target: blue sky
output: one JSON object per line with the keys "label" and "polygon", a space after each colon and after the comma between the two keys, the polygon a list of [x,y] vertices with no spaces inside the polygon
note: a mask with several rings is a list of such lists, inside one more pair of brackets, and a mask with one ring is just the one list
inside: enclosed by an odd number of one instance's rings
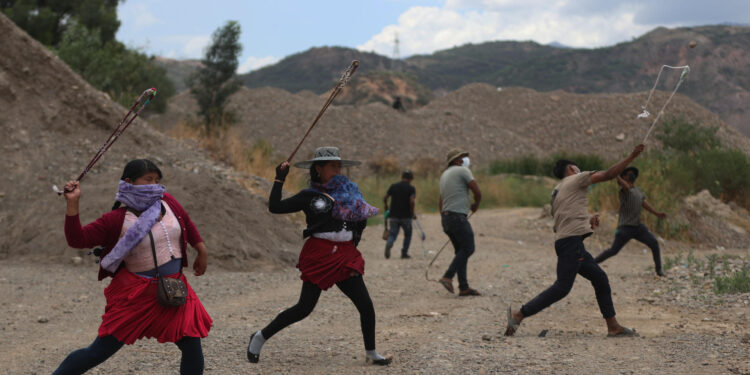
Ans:
{"label": "blue sky", "polygon": [[711,24],[727,22],[750,24],[750,0],[699,1],[695,0],[388,0],[375,1],[365,0],[272,1],[240,0],[183,1],[167,0],[157,1],[127,0],[117,8],[121,26],[117,35],[118,40],[151,54],[180,59],[202,57],[203,49],[210,43],[211,33],[230,19],[241,23],[243,49],[239,71],[243,73],[273,63],[286,56],[315,46],[338,45],[392,55],[394,35],[399,35],[401,57],[430,52],[468,43],[479,43],[492,40],[532,40],[542,43],[558,42],[574,47],[596,47],[609,45],[636,37],[658,26],[672,27]]}

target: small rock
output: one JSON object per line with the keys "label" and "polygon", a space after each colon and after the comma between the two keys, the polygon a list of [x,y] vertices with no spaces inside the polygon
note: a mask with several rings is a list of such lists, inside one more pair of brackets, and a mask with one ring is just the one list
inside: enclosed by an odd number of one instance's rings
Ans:
{"label": "small rock", "polygon": [[47,323],[49,322],[48,318],[44,317],[42,317],[40,316],[37,321],[39,323],[43,323],[41,324]]}
{"label": "small rock", "polygon": [[594,134],[594,129],[592,128],[588,128],[585,132],[587,133],[585,134],[592,135]]}
{"label": "small rock", "polygon": [[71,258],[72,263],[76,265],[80,265],[82,263],[83,259],[79,256],[75,256]]}
{"label": "small rock", "polygon": [[492,341],[492,336],[487,334],[485,334],[482,336],[482,340],[487,341]]}
{"label": "small rock", "polygon": [[616,140],[621,142],[625,140],[625,134],[623,133],[618,134],[615,138]]}

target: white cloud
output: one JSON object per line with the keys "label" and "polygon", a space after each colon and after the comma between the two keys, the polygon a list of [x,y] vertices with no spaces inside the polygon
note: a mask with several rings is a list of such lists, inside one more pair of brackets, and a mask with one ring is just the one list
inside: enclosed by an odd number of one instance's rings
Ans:
{"label": "white cloud", "polygon": [[129,25],[136,31],[140,31],[153,25],[161,23],[161,20],[152,13],[146,4],[142,3],[134,3],[127,6],[121,6],[120,12],[125,13],[120,16],[125,20],[133,24]]}
{"label": "white cloud", "polygon": [[261,68],[265,66],[274,64],[279,61],[279,58],[271,56],[262,57],[258,57],[250,56],[244,62],[239,65],[238,70],[238,74],[243,74]]}
{"label": "white cloud", "polygon": [[[396,24],[386,26],[377,34],[356,48],[366,51],[371,51],[390,56],[393,51],[394,35],[398,33],[402,57],[418,54],[424,54],[465,44],[497,40],[532,40],[542,44],[557,42],[574,47],[599,47],[614,44],[642,34],[657,26],[677,26],[678,22],[674,21],[657,24],[645,24],[637,22],[638,16],[648,9],[648,4],[639,2],[615,2],[597,5],[594,0],[447,0],[442,7],[430,7],[416,6],[409,9],[400,16]],[[584,8],[578,1],[591,5]]]}
{"label": "white cloud", "polygon": [[172,56],[172,58],[187,59],[195,59],[203,57],[205,48],[208,47],[211,42],[211,35],[170,35],[154,38],[157,45],[163,46],[165,50],[169,51],[167,54]]}

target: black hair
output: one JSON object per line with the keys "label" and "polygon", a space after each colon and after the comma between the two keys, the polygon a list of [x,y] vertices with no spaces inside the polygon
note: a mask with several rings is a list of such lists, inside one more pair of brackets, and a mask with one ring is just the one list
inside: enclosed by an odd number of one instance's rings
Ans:
{"label": "black hair", "polygon": [[318,166],[324,167],[322,166],[324,166],[329,162],[326,160],[322,161],[316,161],[311,165],[309,169],[310,177],[310,181],[314,183],[321,183],[321,177],[319,173],[317,171],[315,167]]}
{"label": "black hair", "polygon": [[[120,178],[122,180],[129,179],[133,181],[149,173],[157,173],[159,178],[162,179],[163,175],[160,169],[151,160],[145,159],[135,159],[127,163]],[[115,201],[112,209],[120,208],[121,202]]]}
{"label": "black hair", "polygon": [[408,170],[404,170],[401,176],[402,179],[413,179],[413,175],[412,171]]}
{"label": "black hair", "polygon": [[622,173],[620,175],[621,177],[625,177],[629,172],[632,172],[635,176],[637,178],[639,174],[639,172],[637,168],[632,166],[624,169]]}
{"label": "black hair", "polygon": [[568,166],[571,165],[577,166],[577,164],[569,160],[563,159],[559,159],[556,163],[553,169],[553,175],[559,179],[563,179],[565,176],[565,172]]}

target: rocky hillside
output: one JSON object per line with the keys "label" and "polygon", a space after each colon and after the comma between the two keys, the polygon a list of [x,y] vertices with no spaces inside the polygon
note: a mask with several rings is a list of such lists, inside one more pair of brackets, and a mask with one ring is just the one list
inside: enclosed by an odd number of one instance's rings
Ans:
{"label": "rocky hillside", "polygon": [[[4,16],[0,16],[0,95],[0,125],[3,135],[0,139],[0,149],[3,153],[0,194],[0,258],[25,258],[47,262],[69,263],[72,257],[86,252],[68,249],[63,235],[64,199],[53,193],[51,188],[77,176],[126,111],[103,93],[94,89],[53,54],[18,28]],[[293,262],[300,242],[298,227],[287,218],[268,214],[264,196],[256,196],[241,187],[234,172],[212,162],[196,147],[171,139],[139,119],[123,134],[82,183],[81,217],[84,222],[92,221],[111,207],[122,168],[128,160],[144,157],[154,160],[163,170],[167,188],[185,207],[198,227],[208,247],[210,266],[239,270],[254,269]],[[83,263],[92,265],[94,260],[86,257]]]}
{"label": "rocky hillside", "polygon": [[[750,136],[750,113],[746,110],[750,104],[750,27],[734,26],[706,26],[674,29],[658,28],[636,39],[609,47],[593,49],[560,48],[529,42],[491,42],[466,45],[425,55],[411,57],[402,62],[403,70],[415,76],[418,82],[437,92],[452,91],[470,83],[483,82],[495,86],[520,86],[542,91],[562,90],[573,93],[633,93],[650,89],[662,65],[691,65],[692,72],[687,83],[681,88],[681,92],[710,110],[719,114],[724,121]],[[360,73],[390,68],[392,62],[386,57],[344,48],[324,48],[312,49],[289,57],[276,64],[241,76],[248,87],[272,86],[295,92],[308,89],[320,94],[329,89],[340,73],[353,58],[361,59]],[[668,77],[661,89],[670,91],[675,82],[674,77]],[[691,41],[697,42],[695,48],[688,47]]]}
{"label": "rocky hillside", "polygon": [[[573,94],[560,91],[540,92],[523,88],[509,88],[498,91],[496,87],[485,84],[472,84],[433,100],[426,106],[402,113],[378,102],[360,106],[342,105],[330,107],[301,149],[299,158],[310,156],[315,147],[323,145],[339,145],[346,156],[373,162],[387,156],[393,156],[403,165],[426,159],[440,161],[451,147],[463,147],[469,150],[474,161],[481,164],[495,159],[530,154],[543,155],[560,151],[596,153],[610,159],[630,151],[634,145],[642,140],[651,122],[636,118],[648,93],[620,94]],[[235,111],[240,122],[234,126],[249,141],[266,140],[283,157],[289,154],[326,99],[307,91],[295,94],[276,88],[249,89],[243,88],[231,98],[230,109]],[[667,116],[680,116],[702,124],[720,126],[719,136],[725,144],[750,152],[750,140],[724,124],[716,115],[684,96],[678,94],[670,105]],[[195,103],[189,94],[184,93],[174,97],[166,114],[151,121],[166,130],[195,111]],[[658,106],[667,98],[668,93],[657,92],[653,103]],[[651,147],[657,147],[659,143],[652,139]],[[653,113],[658,108],[648,108]]]}
{"label": "rocky hillside", "polygon": [[289,56],[277,63],[240,76],[240,80],[248,87],[255,88],[268,86],[281,88],[293,92],[304,90],[309,90],[319,93],[329,90],[352,60],[358,59],[361,64],[356,74],[361,74],[373,71],[386,70],[392,66],[389,58],[373,53],[368,53],[344,47],[323,47],[321,48],[312,48],[306,51]]}
{"label": "rocky hillside", "polygon": [[388,71],[376,71],[354,76],[352,80],[345,86],[343,91],[336,99],[336,104],[351,104],[362,105],[374,102],[380,102],[391,107],[397,98],[401,101],[403,109],[407,110],[422,106],[426,104],[432,99],[433,95],[429,89],[418,83],[414,77],[408,74],[396,73]]}

